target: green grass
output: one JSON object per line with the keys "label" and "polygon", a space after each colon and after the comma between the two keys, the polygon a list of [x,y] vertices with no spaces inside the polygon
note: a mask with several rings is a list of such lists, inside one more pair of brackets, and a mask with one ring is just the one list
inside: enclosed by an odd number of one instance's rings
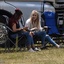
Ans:
{"label": "green grass", "polygon": [[0,55],[0,64],[64,64],[64,49],[62,48],[58,48],[60,49],[56,48],[52,47],[53,48],[48,48],[48,50],[44,50],[36,52],[30,52],[26,51],[18,52],[6,52],[8,53],[4,52],[1,52]]}

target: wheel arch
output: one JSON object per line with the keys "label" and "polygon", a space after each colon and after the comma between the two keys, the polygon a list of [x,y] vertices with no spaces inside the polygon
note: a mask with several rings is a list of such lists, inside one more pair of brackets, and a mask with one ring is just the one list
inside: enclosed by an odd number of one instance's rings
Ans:
{"label": "wheel arch", "polygon": [[4,15],[8,17],[9,19],[13,14],[11,12],[1,9],[0,10],[0,22],[2,23],[6,23],[6,17],[5,19]]}
{"label": "wheel arch", "polygon": [[0,10],[0,15],[5,15],[9,17],[9,19],[12,15],[12,13],[8,11],[1,9]]}

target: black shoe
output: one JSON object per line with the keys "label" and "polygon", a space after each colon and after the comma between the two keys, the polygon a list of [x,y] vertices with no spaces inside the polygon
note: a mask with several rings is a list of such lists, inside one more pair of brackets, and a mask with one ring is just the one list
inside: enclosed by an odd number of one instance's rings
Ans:
{"label": "black shoe", "polygon": [[46,45],[45,47],[41,47],[41,50],[46,49],[47,49]]}

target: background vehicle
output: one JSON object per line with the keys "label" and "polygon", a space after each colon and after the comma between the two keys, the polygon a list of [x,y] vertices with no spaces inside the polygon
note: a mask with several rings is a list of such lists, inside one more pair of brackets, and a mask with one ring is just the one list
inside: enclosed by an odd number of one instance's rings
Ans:
{"label": "background vehicle", "polygon": [[[37,1],[39,0],[34,1],[34,0],[31,2],[30,1],[24,2],[26,1],[22,2],[18,2],[6,1],[0,1],[0,8],[0,13],[2,13],[4,12],[1,12],[3,10],[10,12],[12,15],[17,7],[18,8],[21,10],[22,10],[24,17],[25,21],[30,15],[31,11],[35,9],[39,11],[39,12],[43,12],[43,1]],[[49,9],[53,11],[55,11],[54,7],[49,4],[45,3],[44,6],[44,12],[45,10],[49,10]],[[8,13],[7,15],[9,15]],[[5,14],[6,13],[4,13],[4,14]]]}
{"label": "background vehicle", "polygon": [[53,10],[51,11],[55,12],[55,10],[53,6],[49,4],[49,2],[43,4],[43,1],[41,1],[35,0],[37,1],[32,0],[32,2],[28,1],[21,2],[20,0],[20,2],[16,1],[12,2],[14,1],[8,1],[2,0],[4,1],[0,1],[0,22],[5,23],[6,23],[6,19],[7,17],[10,18],[14,12],[17,7],[18,9],[22,10],[24,18],[24,20],[23,25],[24,25],[26,20],[29,18],[31,11],[35,9],[36,10],[40,12],[40,14],[41,16],[41,12],[42,12],[46,10]]}

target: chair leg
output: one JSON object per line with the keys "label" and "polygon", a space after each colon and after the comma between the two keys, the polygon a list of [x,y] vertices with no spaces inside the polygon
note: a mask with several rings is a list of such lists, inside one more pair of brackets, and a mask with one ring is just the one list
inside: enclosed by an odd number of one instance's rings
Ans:
{"label": "chair leg", "polygon": [[5,53],[6,51],[7,49],[9,53],[10,49],[10,44],[9,40],[7,40],[4,45],[5,45]]}
{"label": "chair leg", "polygon": [[5,53],[8,47],[8,43],[6,42],[8,42],[7,40],[4,44],[5,49]]}
{"label": "chair leg", "polygon": [[5,53],[6,51],[6,47],[7,49],[6,43],[5,41]]}
{"label": "chair leg", "polygon": [[16,48],[16,51],[18,51],[18,34],[16,37],[16,46],[15,44]]}

